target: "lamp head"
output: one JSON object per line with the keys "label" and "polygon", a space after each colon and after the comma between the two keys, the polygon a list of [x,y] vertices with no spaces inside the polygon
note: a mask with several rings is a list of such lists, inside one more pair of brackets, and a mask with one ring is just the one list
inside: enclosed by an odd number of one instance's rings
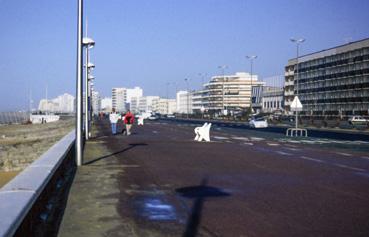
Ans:
{"label": "lamp head", "polygon": [[82,41],[83,45],[83,46],[91,48],[93,48],[95,44],[95,41],[92,39],[88,37],[84,37]]}

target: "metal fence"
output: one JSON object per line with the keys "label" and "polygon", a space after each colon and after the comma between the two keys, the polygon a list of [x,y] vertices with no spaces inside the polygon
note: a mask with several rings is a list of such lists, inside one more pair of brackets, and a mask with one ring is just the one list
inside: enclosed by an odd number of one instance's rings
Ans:
{"label": "metal fence", "polygon": [[0,112],[0,124],[21,124],[27,122],[29,119],[29,113],[25,112]]}

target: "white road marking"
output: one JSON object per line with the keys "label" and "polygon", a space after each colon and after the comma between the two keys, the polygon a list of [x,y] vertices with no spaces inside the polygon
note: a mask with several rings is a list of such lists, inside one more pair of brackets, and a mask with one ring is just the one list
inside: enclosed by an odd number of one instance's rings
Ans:
{"label": "white road marking", "polygon": [[364,172],[365,170],[363,169],[349,166],[336,163],[334,163],[335,166],[348,169],[356,171]]}
{"label": "white road marking", "polygon": [[155,134],[157,134],[159,132],[157,131],[151,131]]}
{"label": "white road marking", "polygon": [[309,144],[315,144],[316,142],[317,141],[309,140],[301,140],[301,142]]}
{"label": "white road marking", "polygon": [[259,141],[266,140],[264,138],[256,137],[250,137],[251,141]]}
{"label": "white road marking", "polygon": [[304,156],[300,156],[301,159],[303,159],[316,162],[320,163],[324,163],[324,161],[322,161],[322,160],[309,157]]}
{"label": "white road marking", "polygon": [[221,140],[227,140],[230,138],[226,137],[218,136],[213,136],[213,138]]}
{"label": "white road marking", "polygon": [[281,144],[275,143],[266,143],[270,146],[279,146]]}
{"label": "white road marking", "polygon": [[351,154],[342,152],[335,152],[336,154],[349,157],[349,156],[353,156]]}
{"label": "white road marking", "polygon": [[367,156],[361,156],[361,158],[365,159],[369,159],[369,157]]}
{"label": "white road marking", "polygon": [[214,128],[217,130],[223,130],[219,127]]}
{"label": "white road marking", "polygon": [[286,147],[285,149],[292,151],[300,151],[302,150],[298,148]]}
{"label": "white road marking", "polygon": [[277,151],[275,152],[281,155],[285,155],[289,156],[293,154],[281,151]]}
{"label": "white road marking", "polygon": [[252,145],[250,146],[254,145],[254,144],[250,142],[246,142],[243,144],[248,145]]}
{"label": "white road marking", "polygon": [[284,145],[286,146],[296,148],[297,146],[289,144]]}
{"label": "white road marking", "polygon": [[239,140],[249,141],[249,138],[245,137],[239,137],[233,136],[230,138],[234,139]]}

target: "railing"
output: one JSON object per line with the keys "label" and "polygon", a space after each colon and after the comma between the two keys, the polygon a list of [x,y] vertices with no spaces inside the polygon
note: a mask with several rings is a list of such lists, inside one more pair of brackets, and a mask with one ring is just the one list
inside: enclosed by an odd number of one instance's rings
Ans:
{"label": "railing", "polygon": [[57,143],[53,145],[50,149],[2,188],[0,190],[0,237],[17,236],[46,236],[52,234],[45,234],[50,228],[50,224],[55,217],[56,209],[60,209],[60,198],[66,191],[66,186],[71,183],[74,176],[75,167],[74,162],[75,131],[73,130]]}
{"label": "railing", "polygon": [[0,112],[0,124],[19,124],[27,122],[29,119],[29,114],[25,112]]}

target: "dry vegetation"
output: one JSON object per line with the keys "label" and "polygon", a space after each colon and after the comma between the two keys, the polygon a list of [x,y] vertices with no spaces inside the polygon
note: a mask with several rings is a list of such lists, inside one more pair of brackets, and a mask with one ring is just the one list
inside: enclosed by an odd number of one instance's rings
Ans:
{"label": "dry vegetation", "polygon": [[74,125],[74,120],[70,119],[68,120],[61,120],[53,123],[43,124],[15,125],[0,126],[0,171],[15,171],[24,169],[28,165],[49,149],[52,145],[58,141],[65,135],[73,129]]}

